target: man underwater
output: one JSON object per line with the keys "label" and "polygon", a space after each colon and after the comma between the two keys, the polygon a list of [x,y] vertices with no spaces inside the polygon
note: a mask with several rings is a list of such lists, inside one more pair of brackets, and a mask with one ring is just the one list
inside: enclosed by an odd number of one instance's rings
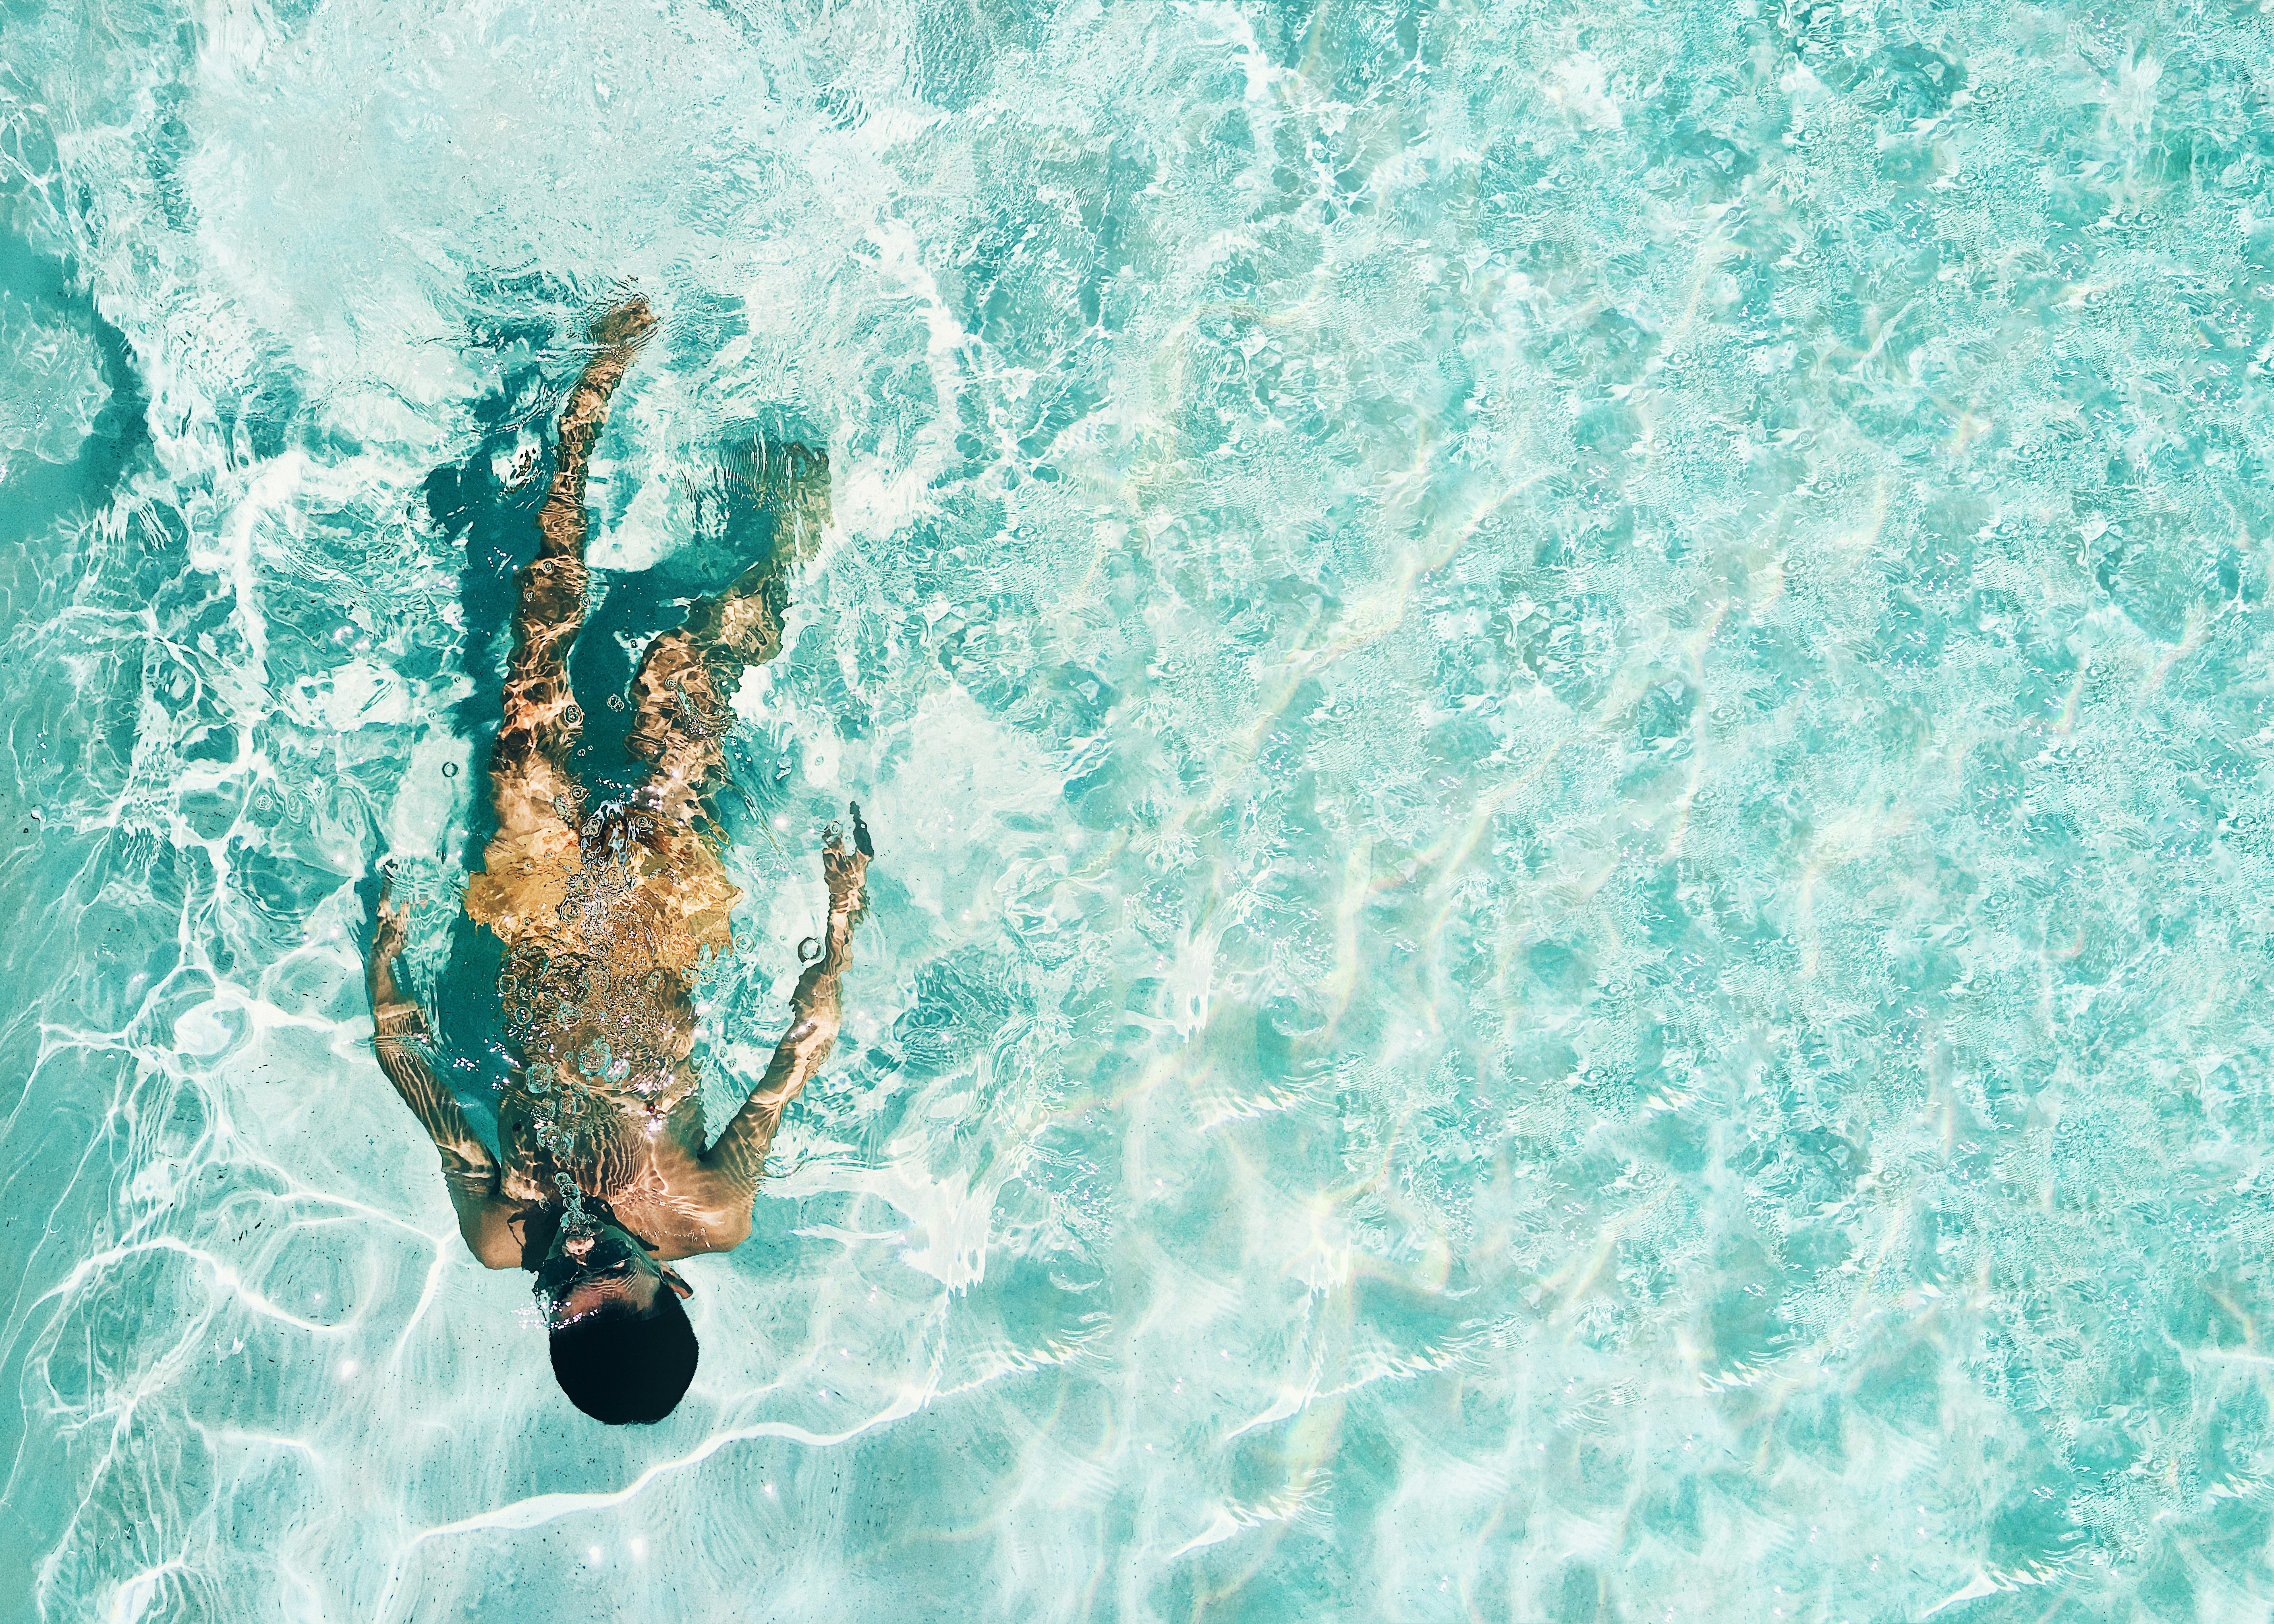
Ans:
{"label": "man underwater", "polygon": [[489,778],[498,829],[464,894],[465,911],[506,945],[499,987],[516,1064],[501,1097],[494,1159],[430,1064],[428,1024],[393,974],[403,940],[403,910],[382,897],[367,968],[380,1065],[436,1145],[465,1244],[488,1267],[531,1269],[546,1314],[555,1377],[576,1406],[605,1423],[656,1422],[672,1411],[692,1380],[698,1347],[681,1301],[692,1289],[668,1264],[693,1254],[729,1251],[746,1238],[764,1160],[783,1112],[829,1055],[840,1026],[839,991],[872,848],[855,804],[851,850],[830,830],[822,856],[829,912],[820,952],[795,989],[792,1022],[762,1080],[708,1148],[693,1061],[694,981],[703,958],[731,946],[727,914],[740,894],[726,879],[704,802],[726,780],[727,699],[742,671],[779,652],[788,573],[828,518],[826,458],[799,447],[773,447],[746,472],[777,515],[771,554],[648,646],[636,673],[629,750],[649,771],[631,795],[590,810],[571,764],[582,729],[566,663],[586,613],[586,468],[614,391],[656,326],[645,300],[635,296],[606,310],[591,329],[595,350],[563,411],[536,558],[518,575],[513,648]]}

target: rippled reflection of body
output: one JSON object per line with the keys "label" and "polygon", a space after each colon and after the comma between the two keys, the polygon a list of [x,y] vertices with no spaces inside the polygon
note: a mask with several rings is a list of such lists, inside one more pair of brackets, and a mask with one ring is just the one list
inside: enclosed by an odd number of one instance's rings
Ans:
{"label": "rippled reflection of body", "polygon": [[704,799],[725,781],[721,741],[734,677],[779,651],[787,573],[828,516],[826,460],[801,447],[771,448],[737,471],[776,512],[772,554],[650,646],[637,670],[630,749],[651,771],[628,800],[590,809],[570,764],[582,719],[571,695],[566,658],[585,613],[586,466],[613,393],[653,327],[644,299],[613,308],[594,327],[597,348],[561,419],[555,473],[539,518],[539,552],[521,575],[503,715],[489,771],[498,830],[466,891],[466,911],[507,944],[501,989],[521,1064],[500,1106],[501,1158],[493,1158],[419,1050],[426,1026],[391,971],[403,936],[400,913],[383,906],[370,968],[380,1064],[437,1143],[465,1242],[490,1267],[532,1266],[553,1226],[538,1219],[568,1193],[602,1198],[618,1220],[663,1259],[731,1248],[747,1236],[756,1185],[780,1113],[829,1053],[839,1025],[838,987],[862,893],[869,844],[855,811],[855,849],[843,850],[832,832],[823,858],[831,908],[821,957],[800,980],[791,1028],[752,1095],[707,1148],[691,1053],[694,980],[703,957],[729,946],[728,913],[736,898],[704,824]]}

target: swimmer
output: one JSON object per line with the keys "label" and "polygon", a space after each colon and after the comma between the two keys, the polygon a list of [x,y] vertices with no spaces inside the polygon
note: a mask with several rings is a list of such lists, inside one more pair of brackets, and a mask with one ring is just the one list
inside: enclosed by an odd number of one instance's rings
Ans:
{"label": "swimmer", "polygon": [[592,808],[571,766],[582,729],[566,663],[586,611],[587,465],[614,391],[656,327],[645,299],[633,297],[606,310],[591,327],[592,354],[561,417],[553,477],[539,514],[537,556],[520,574],[503,717],[488,767],[497,830],[464,893],[465,912],[505,944],[499,989],[516,1064],[500,1097],[495,1157],[431,1065],[428,1024],[394,973],[404,936],[404,911],[382,894],[367,967],[380,1065],[435,1144],[465,1245],[488,1267],[531,1270],[547,1319],[553,1372],[571,1402],[604,1423],[656,1422],[672,1411],[693,1379],[698,1347],[681,1301],[693,1289],[670,1264],[746,1239],[763,1163],[782,1116],[830,1053],[840,1026],[839,991],[873,852],[856,803],[848,843],[832,827],[821,856],[829,907],[817,956],[797,982],[790,1025],[759,1084],[715,1139],[707,1135],[692,1058],[695,977],[704,959],[731,946],[727,914],[741,894],[726,880],[707,805],[726,781],[727,699],[742,671],[779,652],[789,573],[829,520],[826,457],[798,447],[764,447],[734,473],[776,516],[771,554],[648,646],[635,676],[629,751],[648,771],[636,791]]}

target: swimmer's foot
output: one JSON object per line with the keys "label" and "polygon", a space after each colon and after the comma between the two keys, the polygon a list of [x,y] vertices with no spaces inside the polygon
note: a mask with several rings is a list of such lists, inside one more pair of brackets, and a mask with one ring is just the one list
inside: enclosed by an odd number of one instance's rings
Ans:
{"label": "swimmer's foot", "polygon": [[589,334],[592,342],[604,349],[635,349],[651,336],[658,325],[644,295],[634,294],[605,308],[591,322]]}
{"label": "swimmer's foot", "polygon": [[390,885],[382,879],[375,915],[373,938],[366,962],[366,983],[374,1019],[375,1036],[381,1041],[425,1036],[427,1029],[417,1004],[400,987],[393,967],[404,945],[409,906],[392,900]]}
{"label": "swimmer's foot", "polygon": [[826,451],[789,442],[755,445],[745,455],[737,471],[757,502],[776,515],[775,545],[781,554],[772,566],[779,571],[787,562],[809,555],[833,519],[831,470]]}
{"label": "swimmer's foot", "polygon": [[764,663],[774,658],[780,649],[782,613],[787,598],[772,560],[746,570],[725,592],[691,605],[685,622],[686,632],[701,649],[707,663],[737,670]]}

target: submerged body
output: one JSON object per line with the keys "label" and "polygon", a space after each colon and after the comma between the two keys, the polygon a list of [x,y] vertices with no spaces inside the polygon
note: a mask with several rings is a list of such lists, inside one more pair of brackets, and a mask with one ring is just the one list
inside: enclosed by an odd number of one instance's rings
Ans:
{"label": "submerged body", "polygon": [[[692,1053],[695,979],[705,957],[731,946],[729,913],[739,894],[727,880],[704,803],[724,781],[723,736],[734,678],[778,652],[787,575],[828,516],[826,459],[796,447],[762,451],[742,472],[777,515],[772,553],[650,645],[635,678],[630,750],[650,771],[630,797],[591,809],[571,765],[582,720],[570,692],[567,661],[586,605],[585,469],[613,394],[654,326],[644,299],[614,306],[594,326],[595,351],[564,410],[537,556],[521,574],[503,718],[488,771],[498,829],[465,892],[465,910],[506,946],[500,990],[517,1064],[498,1105],[499,1154],[484,1145],[426,1059],[426,1023],[393,974],[403,932],[401,911],[383,903],[369,965],[380,1065],[435,1141],[466,1245],[485,1265],[556,1272],[555,1308],[600,1288],[576,1276],[587,1259],[644,1309],[653,1297],[660,1262],[733,1247],[747,1236],[757,1184],[780,1114],[829,1053],[838,1028],[838,986],[861,901],[870,843],[855,807],[849,849],[831,831],[823,856],[830,904],[821,956],[800,979],[791,1026],[761,1083],[714,1138],[704,1119]],[[628,1236],[646,1256],[623,1259],[600,1231]]]}

